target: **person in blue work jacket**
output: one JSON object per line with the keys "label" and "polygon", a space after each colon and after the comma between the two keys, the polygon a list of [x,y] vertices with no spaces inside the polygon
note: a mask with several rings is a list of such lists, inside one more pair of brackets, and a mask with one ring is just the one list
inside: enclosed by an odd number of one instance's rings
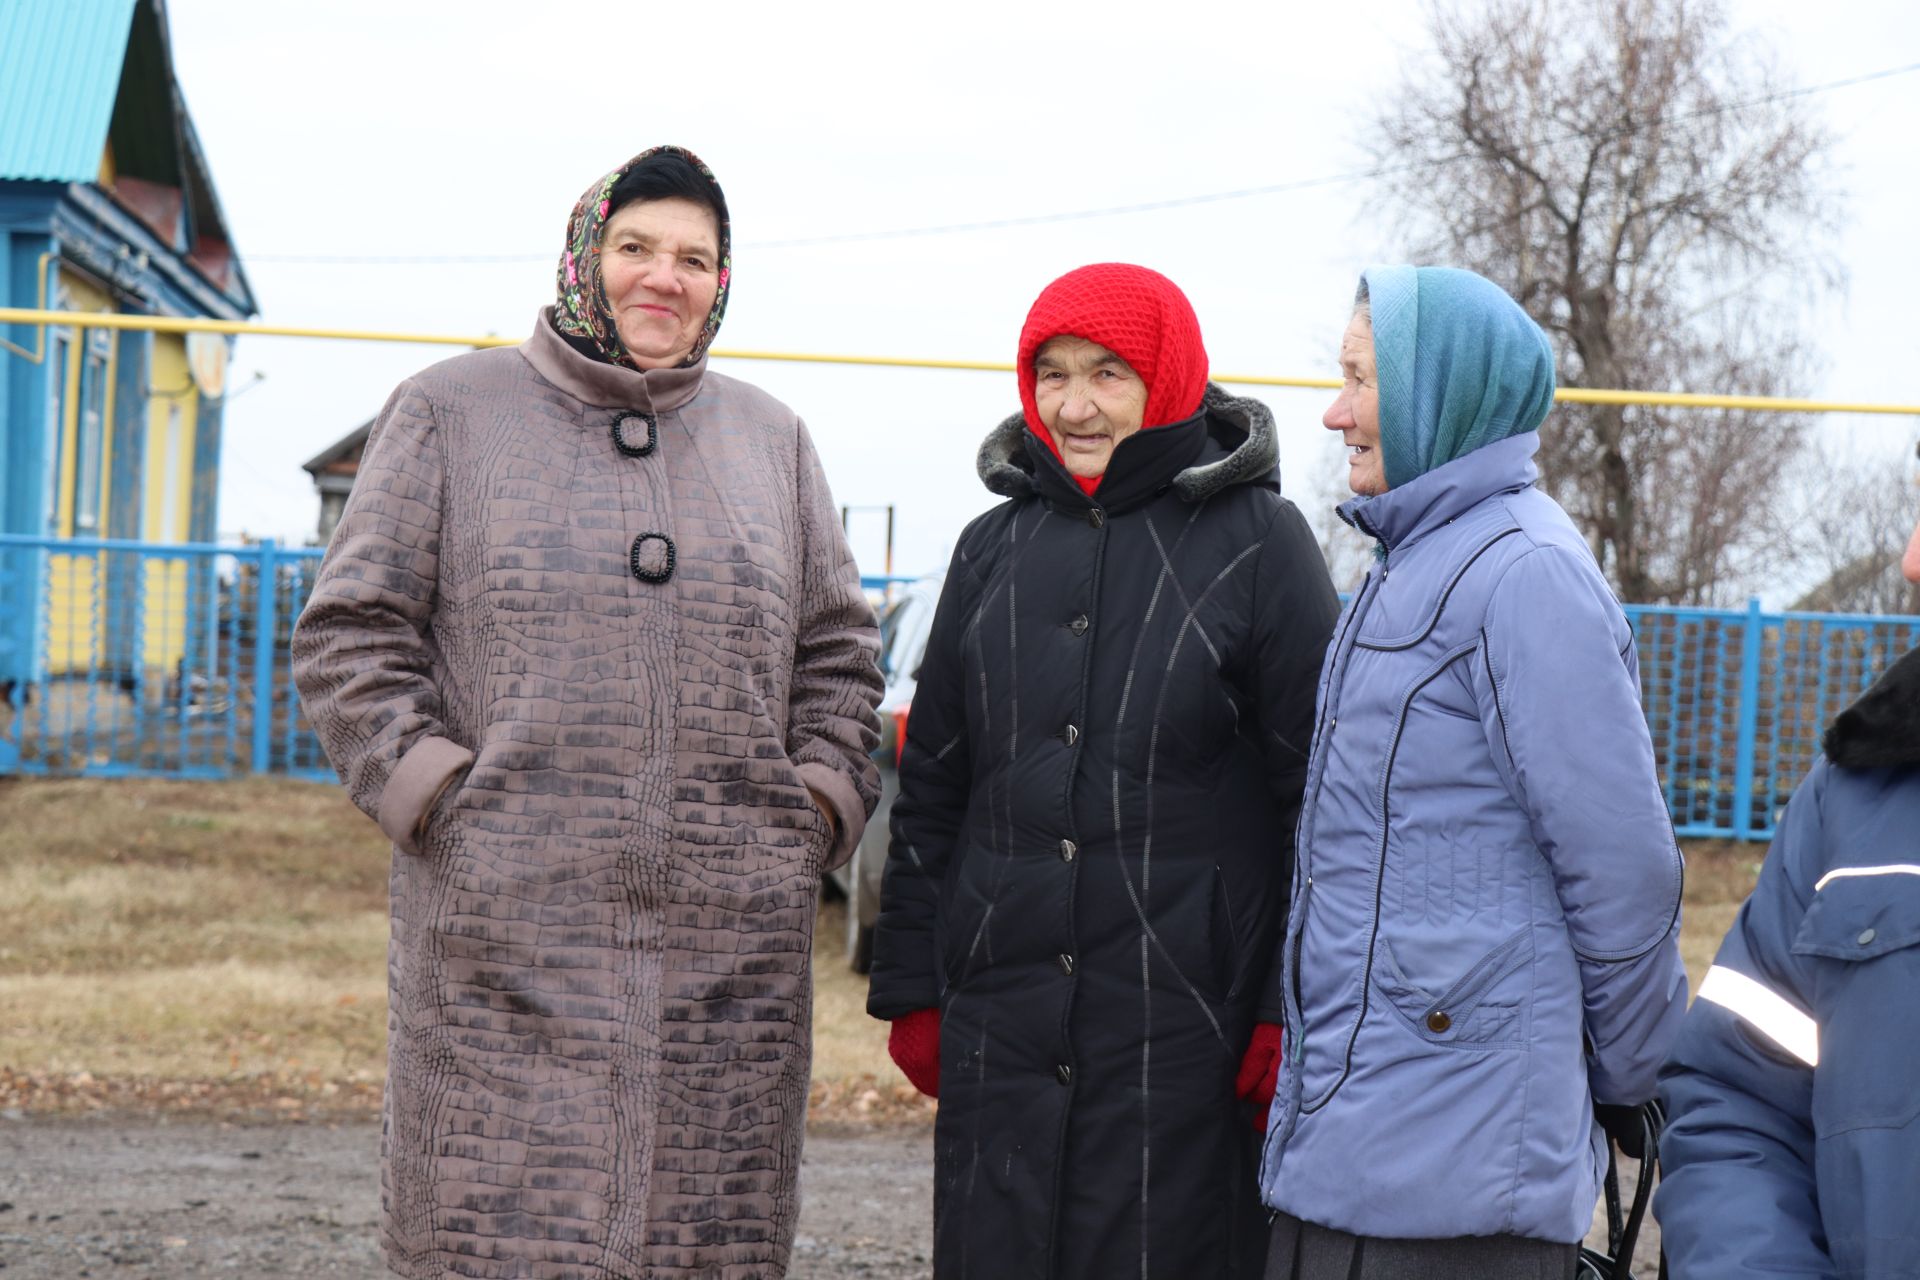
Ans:
{"label": "person in blue work jacket", "polygon": [[1537,483],[1534,455],[1554,394],[1553,350],[1544,332],[1499,286],[1467,270],[1370,267],[1341,345],[1344,387],[1323,420],[1348,445],[1351,499],[1340,513],[1380,547],[1372,569],[1338,622],[1322,673],[1302,811],[1285,957],[1286,1048],[1261,1168],[1264,1200],[1273,1210],[1268,1280],[1521,1280],[1572,1275],[1599,1196],[1613,1112],[1596,1121],[1596,1103],[1628,1109],[1649,1100],[1684,1013],[1687,986],[1676,943],[1682,871],[1641,705],[1633,634],[1577,528]]}
{"label": "person in blue work jacket", "polygon": [[[1822,753],[1790,803],[1755,887],[1705,977],[1660,1086],[1670,1122],[1660,1145],[1665,1177],[1654,1201],[1668,1257],[1679,1280],[1767,1276],[1920,1278],[1920,909],[1920,649],[1903,656],[1829,728]],[[1901,563],[1906,579],[1920,584],[1920,527]]]}

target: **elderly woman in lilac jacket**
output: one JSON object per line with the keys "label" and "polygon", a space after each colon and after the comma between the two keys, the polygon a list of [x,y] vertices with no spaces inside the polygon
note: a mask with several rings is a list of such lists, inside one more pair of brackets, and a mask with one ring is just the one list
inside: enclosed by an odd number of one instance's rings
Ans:
{"label": "elderly woman in lilac jacket", "polygon": [[1553,358],[1546,336],[1501,289],[1465,270],[1370,268],[1340,351],[1346,384],[1324,420],[1349,445],[1352,499],[1340,514],[1379,544],[1376,562],[1339,621],[1321,680],[1286,949],[1287,1048],[1262,1163],[1263,1198],[1276,1211],[1268,1275],[1276,1277],[1572,1277],[1605,1166],[1605,1137],[1594,1108],[1645,1102],[1684,1013],[1687,986],[1676,943],[1682,872],[1641,711],[1633,635],[1576,528],[1536,483],[1536,433],[1553,400]]}

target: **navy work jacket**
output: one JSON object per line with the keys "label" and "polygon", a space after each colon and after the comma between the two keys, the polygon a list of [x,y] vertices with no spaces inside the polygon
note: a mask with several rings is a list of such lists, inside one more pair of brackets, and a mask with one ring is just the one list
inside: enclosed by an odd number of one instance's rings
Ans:
{"label": "navy work jacket", "polygon": [[1654,1203],[1675,1275],[1690,1280],[1755,1276],[1920,1278],[1920,898],[1920,658],[1911,652],[1837,721],[1826,740],[1826,753],[1796,791],[1753,893],[1738,915],[1686,1019],[1679,1046],[1661,1076],[1670,1123],[1660,1148],[1666,1176]]}

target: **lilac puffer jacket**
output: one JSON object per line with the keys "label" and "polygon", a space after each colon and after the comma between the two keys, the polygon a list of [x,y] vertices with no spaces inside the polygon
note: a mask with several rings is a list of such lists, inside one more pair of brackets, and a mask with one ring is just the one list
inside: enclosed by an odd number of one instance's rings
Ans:
{"label": "lilac puffer jacket", "polygon": [[1287,941],[1288,1046],[1261,1167],[1265,1203],[1299,1218],[1368,1237],[1431,1238],[1510,1234],[1560,1242],[1580,1241],[1591,1222],[1605,1155],[1592,1104],[1644,1102],[1678,1030],[1688,992],[1677,945],[1682,870],[1640,705],[1633,634],[1582,540],[1560,507],[1534,487],[1534,432],[1482,447],[1380,496],[1348,503],[1342,514],[1387,548],[1339,621],[1321,680]]}

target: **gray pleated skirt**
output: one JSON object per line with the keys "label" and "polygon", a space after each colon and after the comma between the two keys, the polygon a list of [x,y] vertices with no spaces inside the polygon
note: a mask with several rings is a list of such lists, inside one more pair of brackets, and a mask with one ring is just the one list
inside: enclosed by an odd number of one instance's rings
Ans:
{"label": "gray pleated skirt", "polygon": [[1510,1236],[1425,1240],[1360,1237],[1301,1221],[1283,1213],[1273,1220],[1265,1280],[1569,1280],[1576,1275],[1579,1247]]}

